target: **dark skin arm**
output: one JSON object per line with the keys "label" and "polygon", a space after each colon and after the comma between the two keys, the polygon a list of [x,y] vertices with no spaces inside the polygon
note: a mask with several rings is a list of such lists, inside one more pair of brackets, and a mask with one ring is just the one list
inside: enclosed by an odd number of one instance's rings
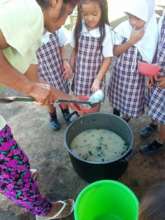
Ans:
{"label": "dark skin arm", "polygon": [[72,97],[54,88],[52,88],[48,85],[41,83],[37,82],[33,82],[37,80],[37,69],[36,65],[31,65],[28,70],[25,74],[22,74],[10,65],[4,56],[2,50],[3,49],[7,48],[9,46],[6,41],[2,33],[0,31],[0,84],[8,87],[18,91],[29,96],[31,96],[38,102],[45,105],[50,104],[52,104],[56,99],[61,98],[68,99]]}

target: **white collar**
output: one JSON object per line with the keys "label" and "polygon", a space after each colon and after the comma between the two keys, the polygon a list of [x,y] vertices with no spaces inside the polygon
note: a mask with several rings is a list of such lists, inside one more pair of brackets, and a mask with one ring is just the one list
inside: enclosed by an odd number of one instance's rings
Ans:
{"label": "white collar", "polygon": [[45,44],[49,42],[50,36],[51,33],[47,31],[45,31],[42,37],[42,41],[41,39],[42,44]]}
{"label": "white collar", "polygon": [[84,20],[83,22],[82,20],[82,33],[85,34],[95,37],[100,37],[100,32],[98,27],[93,29],[89,30],[85,24]]}

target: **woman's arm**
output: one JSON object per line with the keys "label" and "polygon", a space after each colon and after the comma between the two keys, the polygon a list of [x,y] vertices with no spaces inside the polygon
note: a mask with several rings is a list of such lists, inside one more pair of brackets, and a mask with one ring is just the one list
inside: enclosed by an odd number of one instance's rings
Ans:
{"label": "woman's arm", "polygon": [[[0,84],[8,87],[18,91],[32,97],[38,102],[45,105],[50,104],[52,104],[56,99],[61,98],[68,99],[66,98],[71,98],[71,97],[64,93],[54,88],[52,88],[48,85],[45,84],[32,81],[31,82],[33,73],[36,77],[37,73],[37,68],[33,66],[33,65],[29,67],[28,72],[27,70],[28,73],[24,75],[22,74],[10,65],[4,56],[2,50],[8,47],[7,43],[1,32],[0,33]],[[29,79],[25,75],[32,76]]]}
{"label": "woman's arm", "polygon": [[38,64],[32,64],[26,72],[25,75],[30,81],[39,82],[40,82],[38,70]]}
{"label": "woman's arm", "polygon": [[91,88],[93,92],[98,91],[96,90],[100,89],[100,85],[102,80],[104,79],[105,75],[109,69],[110,65],[112,61],[112,58],[108,57],[109,58],[104,58],[101,66],[96,78],[93,83],[92,86],[92,88]]}

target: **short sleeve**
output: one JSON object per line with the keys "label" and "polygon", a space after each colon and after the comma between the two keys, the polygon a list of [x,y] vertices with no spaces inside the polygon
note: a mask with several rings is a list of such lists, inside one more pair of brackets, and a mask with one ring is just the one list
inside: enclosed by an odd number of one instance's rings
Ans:
{"label": "short sleeve", "polygon": [[36,53],[33,53],[32,58],[31,64],[38,64],[38,61]]}
{"label": "short sleeve", "polygon": [[62,27],[57,31],[57,34],[59,42],[60,47],[64,47],[65,45],[69,44],[69,40],[70,30],[69,32],[66,28]]}
{"label": "short sleeve", "polygon": [[103,56],[106,57],[112,57],[113,55],[113,34],[110,26],[106,25],[106,32],[105,37],[103,43]]}
{"label": "short sleeve", "polygon": [[123,35],[124,37],[126,29],[125,24],[127,22],[123,22],[117,26],[114,30],[114,45],[119,45],[123,42],[124,38]]}
{"label": "short sleeve", "polygon": [[37,1],[31,0],[32,1],[26,0],[13,0],[11,1],[6,1],[6,4],[5,2],[2,8],[0,4],[0,29],[4,36],[8,44],[12,47],[22,55],[26,54],[27,52],[33,45],[42,35],[43,31],[43,17],[41,9],[36,2]]}
{"label": "short sleeve", "polygon": [[43,15],[41,9],[35,0],[30,0],[32,1],[26,0],[8,0],[3,2],[5,3],[0,2],[0,30],[4,36],[7,43],[8,43],[9,47],[3,50],[4,55],[10,64],[15,68],[23,73],[27,70],[30,65],[34,62],[36,63],[36,57],[35,55],[36,51],[40,45],[40,41],[43,33]]}

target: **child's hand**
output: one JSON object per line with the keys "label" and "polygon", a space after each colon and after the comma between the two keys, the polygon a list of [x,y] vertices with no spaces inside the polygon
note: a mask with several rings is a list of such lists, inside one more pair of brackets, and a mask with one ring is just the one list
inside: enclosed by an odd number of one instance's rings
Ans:
{"label": "child's hand", "polygon": [[142,30],[133,30],[130,37],[129,42],[133,45],[137,43],[137,42],[141,40],[144,35],[145,32],[144,29],[140,29]]}
{"label": "child's hand", "polygon": [[92,92],[95,92],[100,89],[100,85],[101,81],[96,78],[93,83],[91,88]]}
{"label": "child's hand", "polygon": [[150,90],[153,85],[155,81],[156,80],[152,77],[150,77],[147,81],[147,86]]}
{"label": "child's hand", "polygon": [[70,79],[72,78],[73,72],[71,67],[69,63],[67,62],[69,61],[64,60],[63,63],[64,73],[63,71],[64,77],[65,80]]}
{"label": "child's hand", "polygon": [[157,82],[159,87],[163,89],[165,89],[165,77],[159,77],[158,79],[157,77]]}

